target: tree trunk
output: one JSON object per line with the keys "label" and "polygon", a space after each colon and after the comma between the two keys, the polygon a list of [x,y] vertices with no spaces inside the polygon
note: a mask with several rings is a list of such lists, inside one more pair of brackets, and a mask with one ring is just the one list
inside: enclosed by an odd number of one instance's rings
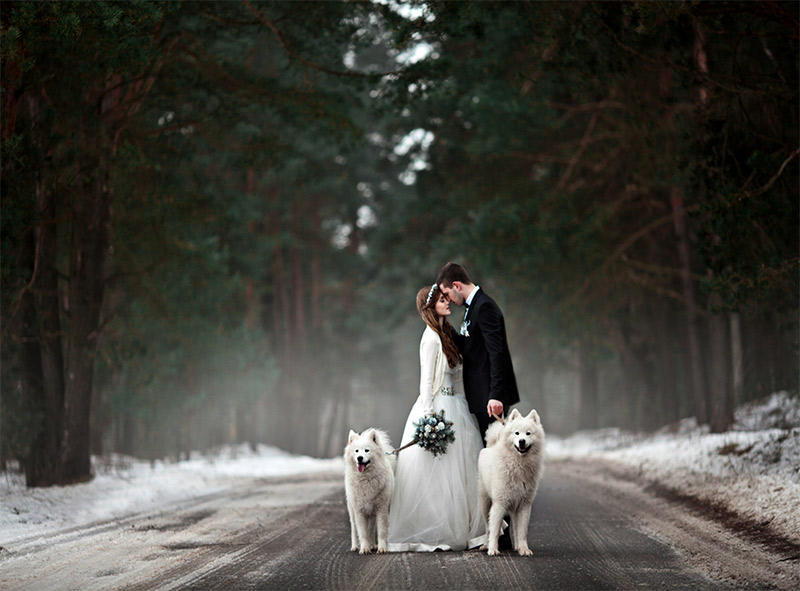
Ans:
{"label": "tree trunk", "polygon": [[639,358],[633,344],[633,328],[635,324],[631,311],[620,321],[616,330],[612,331],[612,337],[619,361],[621,374],[621,387],[620,392],[615,401],[619,411],[616,413],[619,419],[617,423],[621,427],[631,429],[638,427],[637,422],[639,417],[638,408],[641,398],[638,394],[642,383],[642,370]]}
{"label": "tree trunk", "polygon": [[743,401],[743,388],[744,384],[742,332],[740,315],[734,312],[730,317],[731,358],[732,364],[732,385],[734,401],[734,407]]}
{"label": "tree trunk", "polygon": [[[35,297],[29,290],[21,295],[20,310],[20,333],[22,341],[21,353],[22,369],[22,386],[34,409],[34,428],[31,441],[31,451],[25,461],[26,486],[48,486],[58,483],[59,475],[58,433],[50,425],[51,417],[48,413],[46,393],[44,389],[40,341],[40,332]],[[30,238],[30,244],[26,249],[29,253],[31,262],[29,269],[34,270],[35,238]]]}
{"label": "tree trunk", "polygon": [[660,423],[665,424],[670,424],[678,420],[680,413],[680,399],[677,384],[675,356],[673,333],[674,309],[665,305],[657,311],[660,336],[657,340],[658,368],[658,384],[661,406],[661,412]]}
{"label": "tree trunk", "polygon": [[290,303],[282,248],[277,246],[273,254],[273,281],[275,302],[274,311],[274,320],[275,342],[283,344],[278,346],[278,357],[282,364],[282,369],[291,368],[293,364],[292,359],[293,344],[292,321],[290,311]]}
{"label": "tree trunk", "polygon": [[598,377],[596,364],[591,358],[586,345],[581,344],[579,348],[579,395],[580,397],[578,419],[579,417],[578,429],[595,429],[598,425]]}
{"label": "tree trunk", "polygon": [[[311,322],[312,330],[319,330],[322,326],[322,270],[319,240],[313,244],[311,256],[310,270],[311,292]],[[312,215],[312,220],[314,229],[317,234],[322,234],[322,225],[319,207],[316,207]]]}
{"label": "tree trunk", "polygon": [[[709,341],[710,373],[709,388],[711,405],[710,406],[710,426],[712,432],[719,433],[728,430],[733,421],[734,402],[732,383],[731,347],[729,330],[730,326],[728,317],[723,314],[714,314],[709,320]],[[715,294],[711,297],[718,301],[719,297]]]}
{"label": "tree trunk", "polygon": [[617,400],[617,405],[620,410],[618,425],[623,428],[632,429],[635,425],[635,400],[634,393],[637,382],[635,364],[632,358],[632,354],[626,345],[620,349],[620,361],[621,389],[620,394]]}
{"label": "tree trunk", "polygon": [[[544,383],[545,373],[544,369],[541,365],[534,368],[530,386],[531,388],[533,405],[539,415],[545,423],[548,415],[548,407],[545,395],[545,385]],[[543,355],[538,355],[537,358],[542,359]]]}
{"label": "tree trunk", "polygon": [[348,374],[341,368],[336,368],[335,374],[332,378],[332,391],[335,398],[335,411],[334,420],[328,444],[328,452],[331,457],[339,455],[344,447],[346,435],[354,427],[350,422],[350,408],[351,386],[348,378]]}
{"label": "tree trunk", "polygon": [[793,342],[793,338],[788,331],[780,328],[780,322],[775,312],[771,312],[767,321],[770,328],[769,336],[770,342],[769,349],[772,368],[772,387],[770,393],[785,390],[797,390],[798,384],[798,371],[799,365],[797,341]]}
{"label": "tree trunk", "polygon": [[637,400],[637,416],[636,423],[638,428],[642,430],[649,431],[653,430],[662,423],[662,417],[660,416],[661,404],[661,392],[655,384],[655,376],[651,361],[649,362],[644,354],[644,358],[639,360],[638,364],[641,369],[640,373],[641,377],[640,381],[642,389],[641,393]]}
{"label": "tree trunk", "polygon": [[112,195],[111,184],[105,159],[91,163],[90,173],[79,186],[79,191],[74,200],[70,271],[68,348],[65,391],[65,419],[62,449],[64,482],[84,481],[91,478],[90,449],[90,417],[95,355],[107,271],[110,240],[110,211]]}
{"label": "tree trunk", "polygon": [[[57,255],[58,242],[56,196],[52,188],[44,184],[41,173],[37,173],[35,184],[39,222],[32,245],[32,284],[35,294],[26,293],[23,297],[23,322],[25,326],[26,341],[24,359],[27,386],[36,402],[37,420],[33,443],[26,467],[26,482],[28,486],[48,486],[59,482],[61,477],[60,454],[64,407],[64,366],[58,290]],[[43,153],[47,151],[41,132],[38,99],[32,97],[29,101],[32,136]]]}
{"label": "tree trunk", "polygon": [[683,199],[678,188],[673,188],[671,195],[672,208],[675,215],[674,222],[674,227],[677,240],[677,248],[681,271],[681,285],[686,307],[686,318],[688,349],[687,353],[688,357],[686,365],[688,375],[687,384],[690,395],[692,411],[700,424],[706,423],[708,419],[708,410],[705,374],[703,366],[697,311],[692,277],[689,236],[686,226]]}
{"label": "tree trunk", "polygon": [[[262,324],[261,298],[257,288],[256,280],[251,277],[245,277],[245,300],[246,304],[245,317],[245,325],[250,331]],[[252,167],[248,167],[246,173],[246,182],[245,191],[249,198],[253,198],[255,193],[255,186],[256,176],[255,171]],[[258,236],[257,224],[251,221],[248,226],[249,233]]]}
{"label": "tree trunk", "polygon": [[317,436],[316,451],[315,455],[318,457],[326,457],[328,445],[332,434],[335,430],[336,418],[338,407],[338,401],[336,396],[329,392],[329,397],[319,402],[318,407],[320,410],[319,426]]}
{"label": "tree trunk", "polygon": [[[303,258],[302,253],[299,247],[295,245],[292,249],[291,256],[291,268],[294,315],[294,335],[296,355],[302,361],[307,347],[306,317],[304,287],[307,281],[306,277],[303,270]],[[299,242],[301,238],[295,235],[295,239]]]}

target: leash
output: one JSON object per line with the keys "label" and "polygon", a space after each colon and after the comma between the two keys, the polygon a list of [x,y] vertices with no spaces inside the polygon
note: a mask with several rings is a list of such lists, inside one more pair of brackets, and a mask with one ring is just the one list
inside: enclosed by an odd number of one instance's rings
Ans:
{"label": "leash", "polygon": [[416,438],[411,441],[405,445],[399,448],[397,448],[391,451],[387,451],[384,453],[388,456],[389,455],[396,455],[401,451],[418,443],[419,440]]}
{"label": "leash", "polygon": [[503,417],[501,417],[494,413],[492,413],[491,416],[493,417],[503,425],[505,425],[504,414],[503,412]]}

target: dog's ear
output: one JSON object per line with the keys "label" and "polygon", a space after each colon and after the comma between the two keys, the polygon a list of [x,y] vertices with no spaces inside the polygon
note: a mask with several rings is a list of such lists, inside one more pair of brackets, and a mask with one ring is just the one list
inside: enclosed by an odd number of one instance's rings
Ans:
{"label": "dog's ear", "polygon": [[532,409],[528,416],[525,418],[534,420],[535,423],[540,424],[541,424],[540,418],[536,410]]}
{"label": "dog's ear", "polygon": [[517,419],[522,418],[521,414],[517,409],[513,409],[508,417],[508,421]]}
{"label": "dog's ear", "polygon": [[367,435],[371,438],[374,443],[378,444],[378,434],[376,430],[377,429],[371,428],[367,433]]}
{"label": "dog's ear", "polygon": [[351,428],[348,439],[348,443],[352,443],[353,441],[359,437],[359,434],[354,431]]}

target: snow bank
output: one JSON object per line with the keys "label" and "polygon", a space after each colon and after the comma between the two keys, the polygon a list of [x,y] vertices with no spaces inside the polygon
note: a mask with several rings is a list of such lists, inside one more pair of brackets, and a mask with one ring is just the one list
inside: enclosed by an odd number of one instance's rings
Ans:
{"label": "snow bank", "polygon": [[170,504],[188,500],[234,487],[241,478],[262,478],[344,470],[341,458],[321,459],[292,455],[273,447],[259,445],[254,452],[247,444],[223,448],[212,454],[193,453],[188,461],[173,462],[161,461],[149,462],[118,455],[92,459],[96,477],[90,482],[62,487],[26,489],[21,473],[0,472],[0,546],[23,538],[162,508]]}
{"label": "snow bank", "polygon": [[566,439],[549,438],[547,444],[548,459],[567,460],[571,458],[595,458],[609,460],[632,468],[644,479],[701,499],[722,504],[742,515],[762,523],[769,522],[777,530],[796,541],[800,541],[800,400],[781,391],[764,400],[737,408],[733,430],[720,434],[710,434],[707,426],[698,426],[694,418],[681,421],[676,427],[663,429],[655,434],[635,434],[614,429],[580,432]]}

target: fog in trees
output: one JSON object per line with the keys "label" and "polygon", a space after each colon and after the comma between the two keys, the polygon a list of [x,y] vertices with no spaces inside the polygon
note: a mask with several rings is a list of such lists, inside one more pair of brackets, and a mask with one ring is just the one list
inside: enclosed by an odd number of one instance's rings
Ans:
{"label": "fog in trees", "polygon": [[693,416],[716,432],[730,427],[734,405],[782,390],[798,393],[798,7],[796,3],[651,2],[221,2],[2,3],[2,380],[0,461],[21,464],[31,487],[91,478],[90,454],[120,453],[155,459],[237,442],[268,443],[293,452],[326,457],[340,454],[349,428],[384,427],[396,441],[418,392],[418,346],[423,327],[413,299],[449,259],[461,262],[504,311],[523,410],[535,406],[552,434],[609,426],[651,431]]}

